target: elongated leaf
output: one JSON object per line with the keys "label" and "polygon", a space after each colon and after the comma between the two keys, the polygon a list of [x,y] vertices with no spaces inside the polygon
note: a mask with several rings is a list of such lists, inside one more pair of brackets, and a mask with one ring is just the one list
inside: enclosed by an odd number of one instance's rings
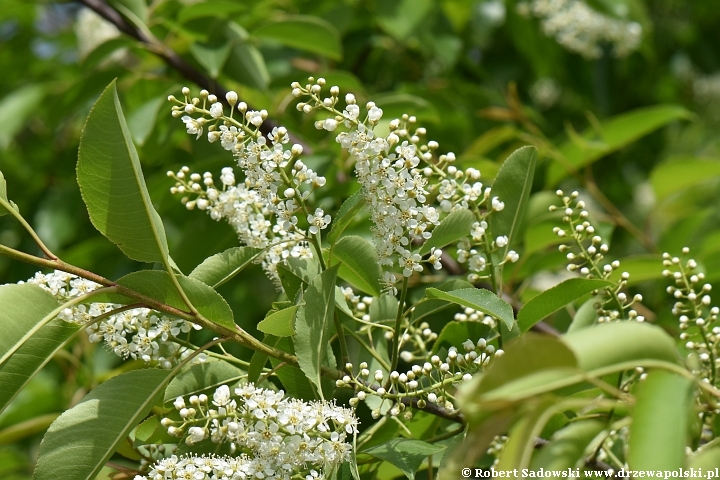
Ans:
{"label": "elongated leaf", "polygon": [[31,334],[52,318],[46,318],[54,312],[58,313],[59,303],[52,294],[35,285],[29,284],[8,284],[0,286],[0,324],[3,333],[0,337],[0,365],[4,365],[7,360],[27,339]]}
{"label": "elongated leaf", "polygon": [[717,467],[720,467],[720,443],[717,438],[705,445],[687,459],[687,468],[696,468],[694,469],[704,468],[707,470],[711,470]]}
{"label": "elongated leaf", "polygon": [[504,204],[504,209],[490,215],[490,228],[493,235],[498,236],[504,235],[508,237],[508,244],[503,248],[498,249],[495,255],[499,262],[505,258],[506,254],[519,232],[523,219],[532,187],[538,152],[535,147],[523,147],[512,153],[504,162],[492,186],[492,195],[498,197]]}
{"label": "elongated leaf", "polygon": [[205,17],[225,17],[248,8],[244,5],[231,0],[213,0],[213,2],[194,3],[183,8],[178,15],[177,21],[181,24],[193,19]]}
{"label": "elongated leaf", "polygon": [[366,203],[365,197],[362,190],[358,190],[347,199],[341,206],[333,220],[331,228],[327,238],[329,243],[333,244],[337,242],[344,231],[351,223],[356,215],[365,207]]}
{"label": "elongated leaf", "polygon": [[692,380],[667,372],[656,370],[650,372],[645,380],[638,386],[637,401],[632,413],[632,422],[630,428],[628,450],[628,462],[631,469],[638,470],[676,470],[682,468],[685,462],[685,451],[688,439],[689,417],[694,414],[692,394],[693,384]]}
{"label": "elongated leaf", "polygon": [[[442,310],[450,307],[454,304],[443,300],[439,300],[423,298],[421,301],[416,303],[413,310],[411,319],[413,323]],[[469,288],[474,288],[472,284],[464,280],[456,279],[451,279],[437,286],[437,289],[447,292],[454,290]]]}
{"label": "elongated leaf", "polygon": [[637,255],[619,259],[621,266],[610,275],[609,280],[617,283],[621,278],[622,273],[626,272],[630,274],[627,285],[636,285],[643,282],[651,280],[656,280],[664,278],[662,272],[664,269],[662,262],[662,257],[659,255]]}
{"label": "elongated leaf", "polygon": [[650,181],[656,196],[658,200],[663,200],[673,194],[680,191],[694,186],[709,180],[720,175],[720,160],[710,159],[705,159],[694,157],[677,157],[657,165],[653,170],[650,177]]}
{"label": "elongated leaf", "polygon": [[499,456],[497,470],[511,470],[514,468],[528,468],[534,448],[536,439],[540,434],[545,424],[549,418],[545,412],[557,404],[555,399],[541,399],[533,404],[529,412],[527,412],[517,421],[508,434],[508,440]]}
{"label": "elongated leaf", "polygon": [[[221,326],[235,331],[236,327],[232,311],[226,301],[211,287],[196,279],[178,275],[177,279],[181,286],[192,303],[203,316]],[[144,270],[129,274],[117,280],[118,284],[134,290],[152,298],[179,309],[187,308],[183,300],[177,292],[168,273],[164,271],[154,270]]]}
{"label": "elongated leaf", "polygon": [[518,325],[521,331],[526,331],[542,319],[559,310],[568,304],[593,291],[614,284],[606,280],[579,278],[571,278],[541,293],[529,301],[518,313]]}
{"label": "elongated leaf", "polygon": [[150,136],[154,129],[158,113],[161,107],[165,102],[163,98],[155,98],[145,103],[133,112],[128,119],[128,127],[132,138],[135,144],[142,146]]}
{"label": "elongated leaf", "polygon": [[239,273],[256,259],[261,250],[250,247],[234,247],[212,256],[206,259],[191,272],[189,277],[216,288],[227,282]]}
{"label": "elongated leaf", "polygon": [[432,232],[432,237],[425,242],[419,251],[421,255],[427,254],[431,251],[432,247],[441,248],[460,239],[469,235],[472,224],[475,220],[475,216],[468,210],[459,209],[449,214]]}
{"label": "elongated leaf", "polygon": [[77,171],[78,183],[92,222],[96,229],[119,247],[130,258],[137,261],[167,264],[168,252],[167,240],[162,222],[151,202],[142,173],[139,159],[124,118],[117,94],[115,80],[105,90],[95,104],[87,120],[80,143]]}
{"label": "elongated leaf", "polygon": [[448,349],[453,346],[459,349],[464,341],[471,340],[476,343],[480,338],[487,339],[492,333],[492,329],[487,325],[480,322],[472,321],[451,321],[444,326],[437,339],[433,344],[432,353],[438,353],[442,347]]}
{"label": "elongated leaf", "polygon": [[[314,400],[320,397],[317,390],[302,370],[294,365],[287,365],[280,367],[281,361],[270,356],[270,363],[273,369],[277,369],[275,372],[285,390],[291,397],[309,400]],[[272,346],[290,354],[295,354],[293,343],[295,340],[287,337],[282,338],[266,335],[267,343]],[[323,391],[329,399],[331,395],[331,390],[327,390],[328,385],[326,382],[327,379],[323,379]],[[335,387],[333,381],[331,387]],[[333,352],[329,349],[331,356]]]}
{"label": "elongated leaf", "polygon": [[544,446],[533,459],[531,466],[533,470],[543,469],[557,471],[575,467],[584,456],[586,450],[595,437],[599,435],[605,428],[605,423],[595,420],[584,420],[572,423],[558,431],[553,437],[548,445]]}
{"label": "elongated leaf", "polygon": [[592,297],[585,302],[578,308],[568,329],[568,333],[577,330],[591,326],[596,322],[598,315],[594,305],[601,301],[601,297]]}
{"label": "elongated leaf", "polygon": [[94,479],[115,450],[118,444],[125,439],[130,431],[146,416],[153,404],[164,388],[170,372],[154,369],[132,371],[112,378],[99,386],[84,397],[80,403],[65,412],[50,426],[41,444],[34,476],[34,480],[89,480]]}
{"label": "elongated leaf", "polygon": [[551,164],[546,177],[546,185],[552,187],[560,180],[568,175],[568,168],[577,170],[625,146],[675,120],[690,118],[690,112],[677,105],[660,105],[633,110],[602,122],[601,129],[600,141],[593,141],[597,136],[597,132],[590,127],[581,135],[585,143],[570,140],[559,149],[568,164],[564,166],[559,163]]}
{"label": "elongated leaf", "polygon": [[515,321],[512,307],[506,302],[488,290],[472,288],[468,288],[444,292],[436,288],[428,288],[425,295],[429,298],[435,298],[448,301],[465,307],[469,307],[501,320],[507,325],[508,329],[512,330]]}
{"label": "elongated leaf", "polygon": [[299,15],[288,17],[265,25],[255,29],[252,33],[255,37],[272,40],[287,46],[319,54],[334,60],[340,60],[342,56],[342,47],[340,35],[336,28],[328,22],[317,17]]}
{"label": "elongated leaf", "polygon": [[431,444],[419,440],[398,438],[368,449],[363,452],[386,461],[397,467],[411,480],[415,479],[415,474],[421,465],[428,456],[436,454],[444,450],[445,447]]}
{"label": "elongated leaf", "polygon": [[586,371],[600,370],[614,365],[635,362],[639,365],[648,360],[668,363],[678,365],[680,361],[673,338],[656,326],[635,322],[613,322],[573,331],[563,336],[562,340],[574,353],[578,361],[579,367]]}
{"label": "elongated leaf", "polygon": [[176,397],[197,394],[204,391],[213,390],[217,387],[224,384],[236,383],[245,373],[243,370],[227,362],[220,360],[215,360],[193,365],[187,368],[170,381],[164,393],[164,403],[175,401]]}
{"label": "elongated leaf", "polygon": [[0,413],[4,410],[23,388],[53,357],[66,344],[80,331],[80,327],[60,319],[55,319],[41,328],[26,341],[0,368]]}
{"label": "elongated leaf", "polygon": [[381,292],[379,280],[382,274],[378,261],[375,249],[371,243],[359,236],[345,236],[335,246],[333,250],[333,258],[337,258],[341,263],[338,275],[355,287],[364,292],[375,296],[379,296]]}
{"label": "elongated leaf", "polygon": [[[6,181],[1,171],[0,172],[0,198],[6,202],[10,203],[7,196],[7,186]],[[0,207],[0,217],[9,213],[1,204]]]}
{"label": "elongated leaf", "polygon": [[222,70],[230,54],[231,48],[231,44],[226,38],[218,38],[206,43],[196,42],[190,45],[190,51],[195,59],[202,65],[212,78],[216,78]]}
{"label": "elongated leaf", "polygon": [[10,144],[15,136],[23,129],[28,119],[38,107],[46,94],[46,87],[39,84],[26,83],[24,86],[17,89],[4,96],[0,102],[0,124],[4,125],[0,132],[0,150],[6,149]]}
{"label": "elongated leaf", "polygon": [[296,314],[301,305],[298,305],[280,310],[268,316],[256,325],[259,331],[279,337],[285,337],[295,335],[294,325]]}
{"label": "elongated leaf", "polygon": [[297,355],[300,367],[310,381],[322,392],[321,375],[321,368],[328,358],[329,343],[333,328],[335,304],[335,283],[339,264],[330,268],[310,281],[309,285],[304,294],[306,304],[300,307],[295,318],[295,335],[293,339],[295,354]]}
{"label": "elongated leaf", "polygon": [[263,57],[259,50],[250,42],[249,35],[241,26],[234,22],[228,22],[225,32],[226,38],[231,42],[232,48],[228,59],[225,64],[225,73],[237,81],[249,86],[263,90],[266,89],[270,81],[270,77]]}

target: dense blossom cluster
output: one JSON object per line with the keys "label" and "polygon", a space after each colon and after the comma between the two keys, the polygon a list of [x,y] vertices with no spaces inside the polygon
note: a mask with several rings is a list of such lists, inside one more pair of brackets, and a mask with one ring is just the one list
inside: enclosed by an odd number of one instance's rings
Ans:
{"label": "dense blossom cluster", "polygon": [[[559,247],[559,251],[565,253],[569,262],[566,269],[570,272],[577,272],[587,278],[609,280],[614,271],[620,269],[620,262],[616,260],[603,264],[604,256],[610,249],[600,236],[596,234],[596,228],[588,221],[589,213],[585,208],[585,202],[578,199],[579,194],[576,190],[567,197],[562,190],[557,190],[556,194],[563,202],[562,210],[564,227],[554,227],[553,232],[564,241],[571,241],[571,244],[562,243]],[[631,307],[642,301],[642,297],[639,293],[631,297],[623,292],[628,283],[629,273],[622,272],[616,284],[603,289],[603,300],[595,304],[599,323],[628,319],[642,322],[646,319]],[[559,208],[552,204],[549,211],[555,211]]]}
{"label": "dense blossom cluster", "polygon": [[[164,418],[162,422],[172,436],[184,437],[185,444],[194,445],[207,439],[215,443],[230,443],[231,451],[241,453],[237,458],[212,457],[208,460],[210,469],[222,464],[221,476],[206,478],[226,478],[231,479],[250,478],[288,479],[301,472],[309,473],[312,478],[322,478],[349,458],[351,447],[347,437],[356,435],[358,422],[352,411],[328,402],[306,402],[285,397],[283,392],[260,388],[248,383],[232,390],[226,385],[218,386],[211,399],[204,395],[193,395],[186,401],[180,396],[173,403],[181,419]],[[162,477],[168,471],[178,472],[177,458],[156,463],[148,477],[136,477],[136,479],[185,478],[181,476]],[[187,458],[181,468],[198,468],[191,462],[203,461],[196,458]]]}
{"label": "dense blossom cluster", "polygon": [[[164,368],[169,368],[191,352],[172,340],[181,334],[189,332],[195,325],[184,320],[164,315],[147,308],[123,309],[123,305],[108,303],[88,303],[65,308],[58,316],[62,320],[80,325],[86,325],[101,315],[105,317],[85,328],[92,343],[104,341],[106,346],[117,355],[124,359],[129,358],[142,360],[146,362],[156,362]],[[62,303],[98,289],[100,284],[57,270],[53,273],[47,274],[38,273],[26,282],[22,282],[36,285],[51,293]]]}
{"label": "dense blossom cluster", "polygon": [[569,50],[578,53],[587,58],[592,59],[601,57],[603,53],[603,45],[610,45],[616,57],[626,57],[638,48],[642,37],[642,27],[639,23],[612,18],[596,11],[583,0],[530,0],[518,4],[518,11],[523,15],[539,17],[544,34],[554,37],[556,41]]}
{"label": "dense blossom cluster", "polygon": [[170,95],[169,100],[178,104],[172,107],[173,116],[181,117],[189,134],[200,137],[207,125],[208,142],[217,142],[236,157],[244,178],[237,183],[232,167],[222,169],[221,185],[216,187],[211,172],[190,174],[186,166],[178,172],[167,173],[178,182],[170,191],[184,196],[182,200],[188,209],[196,208],[207,211],[214,220],[225,219],[234,227],[242,244],[266,250],[257,257],[272,280],[279,286],[276,265],[290,256],[308,258],[314,255],[307,242],[320,243],[315,237],[330,224],[331,218],[320,208],[310,209],[309,201],[314,190],[325,185],[326,180],[311,169],[299,158],[303,150],[299,143],[288,147],[289,135],[285,127],[277,127],[265,137],[258,129],[267,117],[267,111],[250,111],[244,102],[239,102],[235,92],[229,92],[226,98],[231,107],[229,115],[224,115],[223,106],[216,97],[203,90],[199,97],[189,98],[189,88],[183,88],[184,101]]}

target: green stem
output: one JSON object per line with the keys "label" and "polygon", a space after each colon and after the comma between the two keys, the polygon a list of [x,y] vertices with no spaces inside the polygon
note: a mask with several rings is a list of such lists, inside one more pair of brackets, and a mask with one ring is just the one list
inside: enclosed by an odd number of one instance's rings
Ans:
{"label": "green stem", "polygon": [[393,352],[390,371],[389,373],[396,370],[398,364],[400,351],[401,323],[402,323],[404,306],[407,294],[409,277],[404,277],[400,300],[398,306],[394,329],[393,346]]}
{"label": "green stem", "polygon": [[30,235],[47,258],[51,260],[56,260],[59,258],[50,251],[50,250],[39,237],[35,231],[12,205],[0,197],[0,206],[4,207],[25,229]]}
{"label": "green stem", "polygon": [[349,363],[350,361],[347,344],[342,325],[340,321],[339,316],[337,310],[335,310],[334,315],[334,321],[339,343],[342,363],[341,370],[345,370],[345,365]]}

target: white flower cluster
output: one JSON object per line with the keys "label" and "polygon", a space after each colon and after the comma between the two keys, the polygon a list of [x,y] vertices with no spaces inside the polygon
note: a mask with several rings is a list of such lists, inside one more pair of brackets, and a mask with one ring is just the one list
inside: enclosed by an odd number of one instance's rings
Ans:
{"label": "white flower cluster", "polygon": [[[188,349],[172,341],[172,338],[188,332],[193,328],[200,328],[184,320],[166,316],[147,308],[136,308],[118,312],[88,326],[86,330],[92,343],[104,341],[107,348],[122,358],[140,359],[146,362],[156,362],[162,367],[168,369],[191,352]],[[62,303],[100,288],[98,284],[65,272],[57,271],[47,274],[38,273],[26,282],[17,282],[36,285],[51,293]],[[123,306],[118,304],[104,303],[79,304],[65,309],[57,316],[62,320],[84,326],[100,315],[105,315]]]}
{"label": "white flower cluster", "polygon": [[[316,128],[333,131],[342,125],[345,130],[337,135],[336,140],[351,156],[355,163],[355,171],[368,203],[373,224],[372,233],[380,264],[386,269],[383,280],[386,290],[396,293],[397,276],[388,270],[398,266],[405,278],[423,270],[423,263],[427,263],[436,269],[442,269],[441,250],[433,249],[426,261],[412,248],[431,238],[433,228],[439,224],[442,216],[458,209],[468,209],[481,215],[478,224],[485,223],[488,213],[504,209],[504,203],[491,195],[491,190],[479,182],[480,172],[472,167],[463,171],[451,164],[455,161],[455,154],[434,155],[439,147],[438,142],[421,140],[427,133],[425,128],[418,127],[416,117],[407,115],[387,123],[388,134],[381,136],[375,133],[384,113],[374,102],[366,103],[363,116],[354,94],[345,94],[345,108],[339,107],[340,92],[338,87],[332,86],[327,97],[322,98],[322,91],[327,81],[310,77],[304,87],[297,82],[292,84],[293,95],[308,100],[298,103],[297,108],[307,114],[318,111],[328,112],[331,116],[315,122]],[[507,244],[507,237],[498,237],[497,247],[502,248]],[[437,207],[430,204],[431,198],[437,202]],[[516,259],[517,255],[513,251],[511,257]]]}
{"label": "white flower cluster", "polygon": [[468,307],[463,310],[463,312],[456,313],[454,316],[454,320],[462,322],[468,321],[471,322],[478,322],[486,325],[492,329],[495,329],[497,325],[497,322],[495,318],[482,312],[473,309]]}
{"label": "white flower cluster", "polygon": [[[213,142],[220,141],[221,146],[236,156],[244,178],[238,183],[231,168],[222,169],[222,187],[216,187],[209,171],[202,175],[195,173],[188,175],[189,169],[185,167],[176,173],[167,173],[178,181],[171,192],[186,195],[182,201],[189,209],[196,208],[207,211],[216,220],[224,218],[234,227],[242,244],[268,250],[258,257],[269,276],[279,285],[276,269],[278,264],[290,256],[309,258],[313,255],[307,241],[319,242],[316,237],[329,225],[331,219],[321,208],[309,209],[308,201],[314,190],[325,185],[326,179],[309,168],[299,158],[303,150],[299,144],[286,148],[290,138],[285,127],[277,127],[265,138],[258,129],[267,117],[267,111],[250,111],[244,102],[239,102],[235,92],[230,92],[225,96],[231,107],[229,117],[224,114],[222,105],[215,96],[203,90],[199,97],[189,98],[189,88],[183,88],[183,102],[170,95],[169,100],[178,104],[172,108],[172,116],[181,116],[189,133],[199,137],[208,123],[208,141]],[[307,230],[301,228],[299,218],[308,224]],[[240,118],[232,118],[236,112]]]}
{"label": "white flower cluster", "polygon": [[642,26],[635,22],[612,18],[593,9],[584,0],[530,0],[518,4],[518,12],[527,16],[531,15],[540,19],[542,29],[546,35],[554,37],[557,42],[570,51],[576,52],[589,59],[601,58],[604,44],[612,47],[614,55],[621,58],[626,57],[639,47],[642,37]]}
{"label": "white flower cluster", "polygon": [[[241,456],[233,459],[212,457],[212,462],[235,462],[226,475],[208,478],[250,478],[289,479],[299,472],[330,472],[350,457],[351,445],[346,441],[349,435],[354,436],[357,432],[358,421],[352,410],[327,402],[305,402],[300,400],[285,398],[283,392],[260,388],[248,384],[231,390],[226,384],[218,387],[210,400],[205,394],[189,396],[187,406],[184,397],[178,397],[173,404],[181,419],[164,418],[162,422],[169,434],[180,437],[184,436],[186,444],[193,445],[209,438],[214,443],[230,443],[232,452],[241,451]],[[148,479],[181,478],[156,476],[166,474],[158,468],[174,469],[178,467],[157,464],[149,477],[139,477]]]}
{"label": "white flower cluster", "polygon": [[[562,190],[557,190],[556,194],[563,202],[562,211],[563,215],[562,220],[565,226],[561,227],[554,227],[553,232],[564,241],[572,241],[573,245],[569,245],[564,243],[559,245],[559,251],[565,253],[568,261],[567,270],[571,272],[578,272],[587,278],[596,278],[609,280],[613,272],[620,268],[620,262],[616,260],[609,263],[601,264],[609,248],[600,236],[595,234],[597,229],[588,221],[589,213],[585,208],[585,201],[577,200],[579,193],[575,190],[567,197]],[[637,294],[630,298],[622,290],[626,287],[630,276],[628,272],[622,272],[620,280],[613,286],[606,287],[603,291],[607,301],[597,304],[596,309],[599,323],[628,319],[643,322],[645,318],[630,307],[642,301],[642,296]],[[552,212],[559,208],[552,204],[548,209]]]}
{"label": "white flower cluster", "polygon": [[[686,347],[697,355],[702,366],[699,372],[703,379],[716,386],[717,379],[716,370],[718,366],[718,346],[720,342],[720,327],[717,323],[720,310],[717,306],[712,306],[712,300],[710,293],[712,287],[709,283],[705,283],[705,275],[701,272],[695,272],[698,268],[697,262],[691,258],[686,260],[663,253],[663,260],[663,276],[674,279],[674,285],[667,287],[667,291],[676,301],[671,312],[678,317],[681,331],[680,339],[686,341]],[[682,251],[684,257],[690,252],[686,246]]]}
{"label": "white flower cluster", "polygon": [[[452,413],[456,411],[449,389],[456,387],[463,381],[470,381],[475,373],[487,366],[493,357],[503,355],[503,351],[488,344],[486,339],[481,338],[476,342],[469,339],[462,344],[463,353],[456,347],[450,347],[444,361],[437,355],[433,355],[421,365],[415,364],[405,373],[393,371],[387,376],[382,370],[370,371],[366,362],[360,363],[358,374],[347,375],[335,382],[338,387],[354,387],[357,395],[349,403],[354,406],[366,399],[369,394],[380,397],[383,402],[371,412],[374,419],[380,417],[382,409],[382,404],[387,400],[391,402],[389,413],[394,417],[407,410],[403,399],[416,399],[418,408],[424,408],[429,402]],[[405,361],[410,362],[416,358],[411,352],[403,351],[400,357]],[[353,371],[353,365],[348,363],[345,367],[348,372]],[[409,419],[413,416],[408,410],[404,415]]]}

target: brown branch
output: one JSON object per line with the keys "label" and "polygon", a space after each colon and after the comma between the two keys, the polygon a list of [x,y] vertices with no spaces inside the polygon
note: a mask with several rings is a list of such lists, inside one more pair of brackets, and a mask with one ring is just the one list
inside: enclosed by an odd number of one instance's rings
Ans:
{"label": "brown branch", "polygon": [[[78,0],[83,4],[114,25],[123,33],[142,43],[145,48],[159,57],[169,66],[175,70],[188,80],[216,95],[221,102],[226,103],[225,96],[228,90],[215,80],[199,71],[170,48],[154,37],[149,37],[147,33],[126,20],[119,12],[102,0]],[[276,121],[266,120],[260,127],[261,132],[266,135],[279,125]],[[290,133],[290,143],[298,143],[302,145],[306,153],[312,153],[312,149],[304,142]]]}

